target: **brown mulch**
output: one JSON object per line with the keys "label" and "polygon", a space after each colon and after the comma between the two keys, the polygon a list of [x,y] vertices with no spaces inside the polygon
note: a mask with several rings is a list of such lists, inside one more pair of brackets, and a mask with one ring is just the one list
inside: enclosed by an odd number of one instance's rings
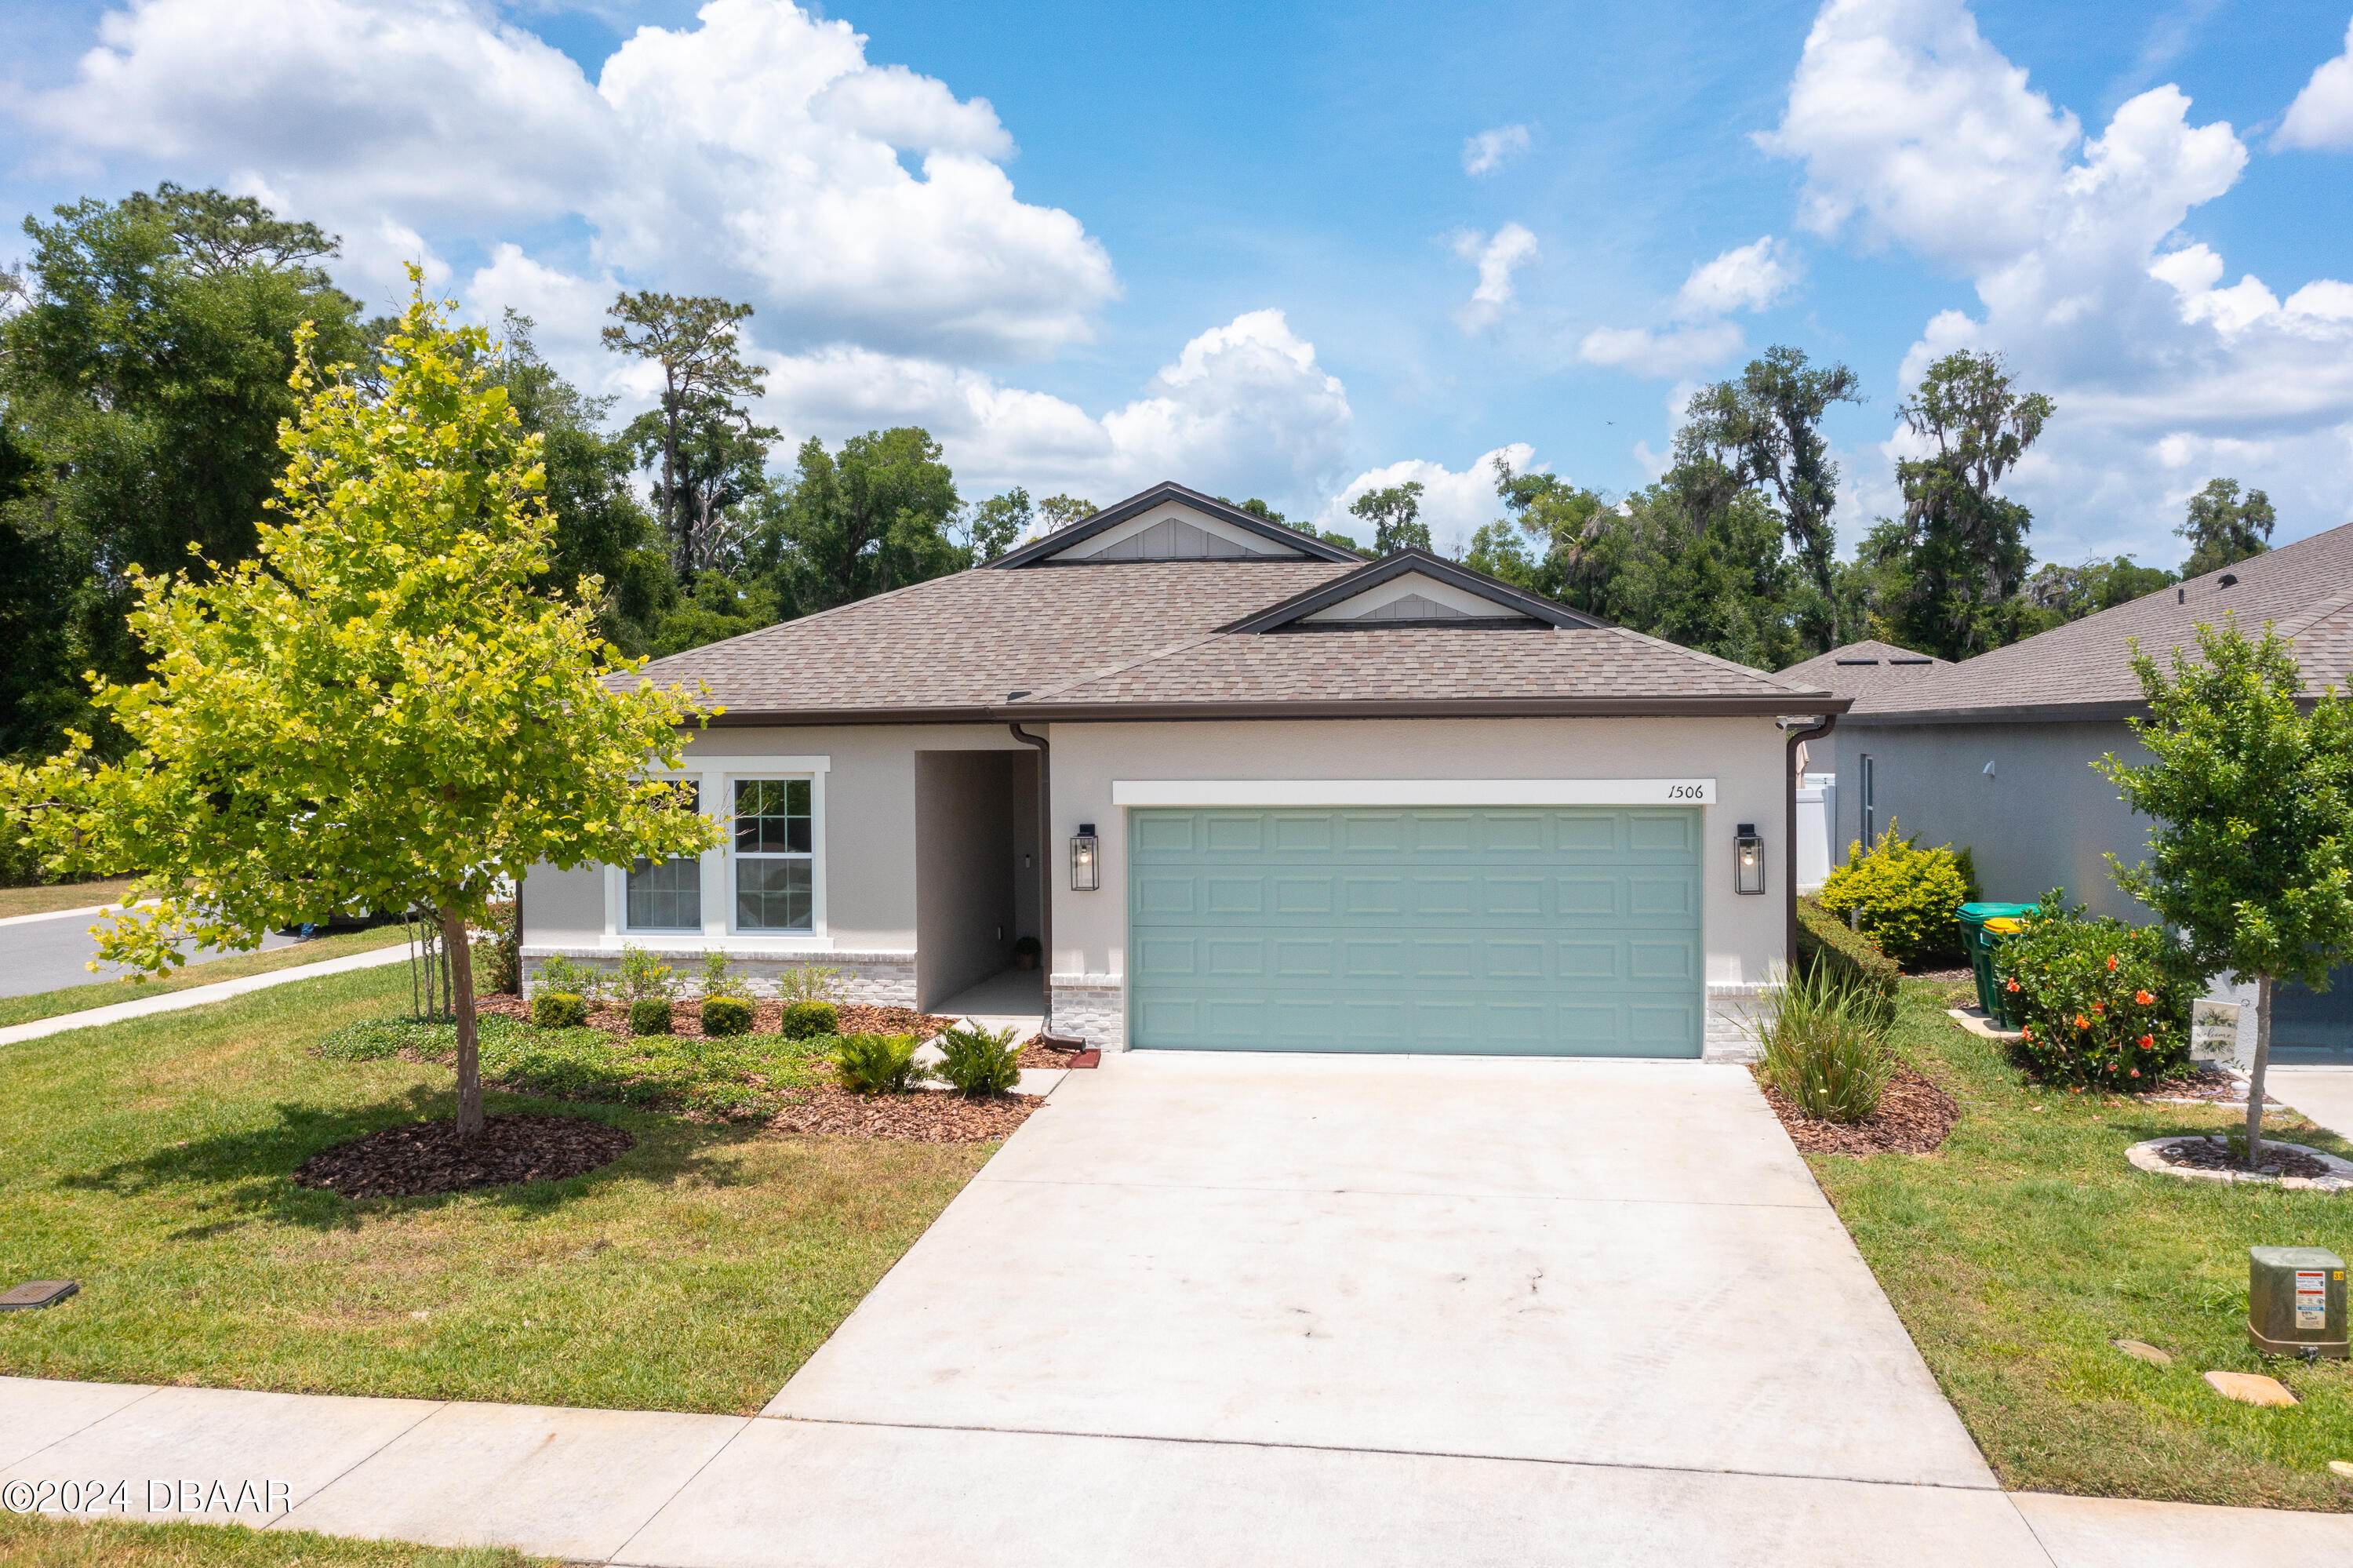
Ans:
{"label": "brown mulch", "polygon": [[997,1140],[1008,1136],[1044,1104],[1043,1097],[1014,1095],[975,1100],[952,1092],[923,1090],[864,1097],[829,1085],[810,1089],[805,1103],[786,1107],[766,1124],[773,1133],[828,1135],[928,1143],[961,1143]]}
{"label": "brown mulch", "polygon": [[572,1177],[610,1163],[632,1148],[637,1140],[629,1131],[602,1122],[555,1116],[512,1114],[488,1117],[481,1136],[470,1143],[459,1138],[454,1118],[423,1122],[386,1128],[317,1153],[297,1169],[292,1179],[299,1185],[334,1192],[353,1199],[425,1195]]}
{"label": "brown mulch", "polygon": [[[908,1008],[862,1004],[837,1004],[839,1023],[843,1033],[913,1033],[926,1039],[958,1022],[955,1018],[923,1014]],[[590,1008],[587,1024],[618,1037],[629,1035],[627,1006],[602,1001]],[[698,1003],[691,998],[672,1002],[672,1034],[682,1037],[702,1038]],[[528,1003],[519,997],[499,995],[479,999],[478,1012],[529,1021]],[[778,1033],[784,1004],[776,999],[754,999],[753,1033],[773,1034]]]}
{"label": "brown mulch", "polygon": [[1907,1065],[1898,1065],[1873,1116],[1851,1124],[1817,1119],[1807,1115],[1757,1073],[1757,1084],[1796,1147],[1802,1152],[1861,1156],[1882,1153],[1925,1154],[1938,1149],[1959,1117],[1958,1104],[1929,1079]]}
{"label": "brown mulch", "polygon": [[1085,1047],[1059,1048],[1042,1044],[1043,1036],[1037,1036],[1026,1044],[1016,1062],[1020,1068],[1066,1069]]}
{"label": "brown mulch", "polygon": [[[2181,1168],[2212,1171],[2231,1171],[2245,1169],[2227,1142],[2198,1136],[2175,1139],[2158,1146],[2156,1151],[2168,1164]],[[2285,1149],[2266,1139],[2263,1161],[2255,1168],[2258,1173],[2309,1179],[2332,1174],[2327,1163],[2310,1155]]]}

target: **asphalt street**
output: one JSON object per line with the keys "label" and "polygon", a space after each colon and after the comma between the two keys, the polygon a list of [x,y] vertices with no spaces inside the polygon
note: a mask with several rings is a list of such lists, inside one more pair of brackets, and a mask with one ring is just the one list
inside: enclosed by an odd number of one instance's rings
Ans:
{"label": "asphalt street", "polygon": [[[0,925],[0,996],[21,996],[115,979],[124,971],[118,966],[105,965],[96,973],[85,967],[96,953],[96,941],[90,932],[100,918],[85,911],[20,919]],[[191,964],[229,955],[222,949],[206,948],[192,952]],[[297,938],[273,934],[263,942],[267,950],[290,946]]]}

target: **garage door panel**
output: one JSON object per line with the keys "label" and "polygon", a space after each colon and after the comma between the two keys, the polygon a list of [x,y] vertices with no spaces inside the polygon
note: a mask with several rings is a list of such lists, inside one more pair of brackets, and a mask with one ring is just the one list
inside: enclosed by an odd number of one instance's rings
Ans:
{"label": "garage door panel", "polygon": [[1702,987],[1697,811],[1639,812],[1609,809],[1293,810],[1269,811],[1132,811],[1130,1020],[1138,1046],[1203,1049],[1477,1052],[1692,1055],[1699,1053]]}

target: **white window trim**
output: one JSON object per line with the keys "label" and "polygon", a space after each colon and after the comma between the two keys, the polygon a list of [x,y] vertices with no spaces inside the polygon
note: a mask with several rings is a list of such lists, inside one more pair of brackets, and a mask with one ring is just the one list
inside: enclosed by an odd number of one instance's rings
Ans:
{"label": "white window trim", "polygon": [[1113,780],[1112,802],[1120,807],[1352,807],[1711,806],[1716,802],[1716,780],[1713,778],[1677,779],[1520,779]]}
{"label": "white window trim", "polygon": [[[731,821],[736,779],[807,778],[810,781],[812,927],[808,933],[737,929],[734,921],[733,833],[702,857],[702,925],[699,931],[666,930],[634,931],[627,927],[627,866],[613,864],[605,867],[605,917],[601,946],[615,952],[626,944],[655,951],[735,951],[768,953],[826,953],[835,948],[828,924],[826,786],[830,757],[782,756],[745,757],[711,757],[707,762],[654,775],[665,780],[695,781],[706,813],[725,824]],[[710,809],[713,801],[726,805],[724,813]]]}

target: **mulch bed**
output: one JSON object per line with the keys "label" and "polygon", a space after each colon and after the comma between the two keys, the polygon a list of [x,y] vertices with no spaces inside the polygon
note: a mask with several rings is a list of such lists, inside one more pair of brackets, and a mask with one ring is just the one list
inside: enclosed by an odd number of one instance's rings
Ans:
{"label": "mulch bed", "polygon": [[[2168,1164],[2181,1168],[2211,1171],[2238,1171],[2245,1168],[2225,1141],[2198,1136],[2175,1139],[2158,1146],[2156,1151]],[[2327,1164],[2307,1154],[2284,1149],[2266,1139],[2263,1158],[2255,1170],[2262,1174],[2311,1179],[2333,1174]]]}
{"label": "mulch bed", "polygon": [[[952,1017],[922,1014],[912,1009],[868,1004],[837,1004],[839,1023],[843,1033],[914,1033],[925,1039],[959,1022]],[[619,1038],[629,1034],[627,1006],[600,1001],[590,1008],[587,1024]],[[495,995],[478,999],[478,1013],[529,1021],[528,1002],[512,995]],[[681,1037],[702,1038],[698,1003],[691,998],[672,1002],[672,1034]],[[755,999],[754,1033],[777,1033],[784,1004],[776,999]]]}
{"label": "mulch bed", "polygon": [[1907,1065],[1899,1065],[1873,1115],[1856,1123],[1839,1123],[1810,1118],[1757,1074],[1757,1084],[1796,1147],[1802,1152],[1859,1156],[1883,1153],[1925,1154],[1938,1149],[1959,1117],[1958,1104],[1929,1079]]}
{"label": "mulch bed", "polygon": [[1025,1045],[1016,1064],[1022,1068],[1062,1069],[1070,1067],[1073,1059],[1081,1054],[1084,1047],[1059,1048],[1043,1044],[1043,1036],[1037,1036]]}
{"label": "mulch bed", "polygon": [[334,1192],[352,1199],[426,1195],[573,1177],[607,1164],[633,1148],[637,1139],[628,1131],[602,1122],[556,1116],[514,1114],[488,1116],[482,1134],[470,1143],[459,1139],[454,1118],[393,1127],[320,1152],[297,1168],[292,1179],[299,1185]]}
{"label": "mulch bed", "polygon": [[1042,1097],[1018,1094],[976,1100],[951,1092],[924,1090],[865,1097],[829,1085],[809,1090],[805,1103],[786,1107],[767,1123],[768,1131],[782,1134],[826,1135],[928,1143],[986,1142],[1008,1137],[1045,1103]]}

